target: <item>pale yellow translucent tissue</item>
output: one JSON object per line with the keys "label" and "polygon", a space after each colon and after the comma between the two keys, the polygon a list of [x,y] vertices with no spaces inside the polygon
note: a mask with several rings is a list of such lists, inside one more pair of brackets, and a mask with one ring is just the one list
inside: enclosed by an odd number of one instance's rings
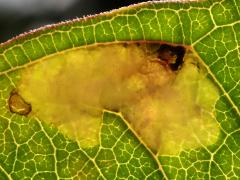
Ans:
{"label": "pale yellow translucent tissue", "polygon": [[147,145],[155,152],[159,154],[177,154],[184,149],[190,149],[210,145],[217,140],[219,131],[219,126],[215,118],[214,109],[215,104],[219,96],[218,90],[215,86],[206,76],[205,70],[199,63],[196,57],[189,51],[185,57],[185,62],[181,69],[177,72],[172,72],[162,63],[157,60],[157,55],[151,46],[144,46],[116,44],[103,46],[83,48],[67,51],[39,60],[39,62],[23,71],[20,83],[18,89],[23,98],[32,105],[32,116],[36,116],[47,123],[51,123],[56,126],[66,135],[80,142],[82,147],[91,147],[99,144],[99,136],[102,120],[102,113],[104,109],[115,111],[119,111],[128,122],[132,128]]}

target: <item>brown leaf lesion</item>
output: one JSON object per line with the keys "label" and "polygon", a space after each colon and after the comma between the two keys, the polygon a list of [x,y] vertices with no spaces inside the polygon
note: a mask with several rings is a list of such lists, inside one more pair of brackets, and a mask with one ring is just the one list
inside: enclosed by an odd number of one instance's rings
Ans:
{"label": "brown leaf lesion", "polygon": [[25,101],[21,96],[15,88],[10,94],[10,96],[8,100],[8,105],[11,112],[14,113],[25,116],[27,116],[32,110],[31,104]]}
{"label": "brown leaf lesion", "polygon": [[176,71],[180,69],[183,64],[184,60],[185,52],[186,54],[186,49],[182,46],[173,46],[166,44],[162,44],[158,50],[158,58],[162,61],[164,61],[172,71]]}

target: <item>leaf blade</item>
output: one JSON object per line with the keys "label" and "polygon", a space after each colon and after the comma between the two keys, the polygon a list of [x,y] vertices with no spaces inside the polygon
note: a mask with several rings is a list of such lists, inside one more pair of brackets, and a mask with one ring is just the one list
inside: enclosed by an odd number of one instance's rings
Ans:
{"label": "leaf blade", "polygon": [[[25,129],[28,125],[32,127],[37,121],[23,118],[21,123],[18,121],[21,117],[13,116],[7,112],[5,105],[8,94],[17,80],[18,71],[42,57],[48,55],[76,47],[105,42],[136,40],[159,40],[190,45],[194,44],[194,48],[205,63],[209,68],[209,72],[223,91],[222,98],[216,103],[216,109],[218,118],[222,131],[219,142],[216,143],[216,147],[204,147],[200,149],[182,153],[177,157],[159,157],[159,161],[163,166],[163,171],[169,178],[184,178],[188,177],[205,178],[210,178],[209,171],[211,176],[219,176],[224,178],[227,175],[232,176],[231,173],[236,176],[240,174],[237,168],[232,169],[228,169],[220,159],[223,158],[230,164],[239,165],[238,159],[239,155],[232,154],[239,145],[232,145],[239,138],[239,101],[239,69],[238,65],[240,57],[239,49],[240,35],[238,32],[239,26],[239,10],[233,6],[239,2],[237,0],[233,1],[209,2],[186,4],[180,4],[171,3],[167,4],[159,3],[150,3],[124,9],[115,12],[90,19],[86,19],[67,24],[63,24],[56,27],[56,29],[44,29],[15,41],[0,46],[1,58],[0,70],[1,82],[0,88],[2,97],[0,102],[3,106],[0,111],[2,120],[0,126],[5,128],[1,133],[5,137],[6,149],[15,149],[7,154],[1,153],[1,167],[9,174],[20,167],[20,171],[11,177],[16,178],[24,175],[29,177],[35,173],[30,173],[22,169],[22,164],[18,161],[14,162],[14,158],[22,149],[27,148],[24,144],[17,148],[17,144],[23,143],[21,139],[16,133],[25,134],[18,129]],[[101,161],[98,158],[98,162],[91,162],[86,160],[83,167],[87,167],[84,172],[90,172],[100,178],[111,178],[104,170],[99,172],[98,167]],[[72,166],[68,167],[68,172],[61,172],[64,166],[64,161],[56,165],[55,159],[55,172],[58,165],[58,171],[46,176],[49,177],[58,178],[66,176],[73,177],[71,173],[76,174],[78,170],[71,170]],[[233,12],[230,19],[222,18],[221,22],[218,12],[222,8]],[[91,155],[87,158],[81,152],[76,145],[75,149],[77,153],[69,157],[69,159],[77,157],[90,159]],[[41,125],[40,135],[36,135],[35,142],[41,142],[41,136],[47,139],[47,135],[44,135],[44,129],[45,125]],[[46,153],[44,158],[37,156],[41,162],[51,162],[50,159],[55,157]],[[221,73],[221,67],[226,65],[234,67],[226,70]],[[155,169],[151,172],[153,176],[156,171],[161,179],[165,176]],[[215,46],[221,46],[218,50],[211,48],[212,41],[216,41]],[[36,169],[46,170],[44,166],[35,163]],[[232,51],[233,55],[229,54],[225,57],[226,51]],[[10,125],[10,129],[5,127],[6,121]],[[52,149],[48,147],[43,145],[42,149]],[[213,54],[212,60],[210,59],[208,53]],[[37,177],[45,175],[40,173],[34,177]],[[230,61],[232,57],[236,58],[234,62]],[[51,144],[46,139],[44,144]],[[178,176],[171,171],[177,172],[179,170]],[[230,86],[226,80],[231,80]],[[61,139],[60,141],[66,141],[62,136]],[[229,39],[235,42],[228,43]],[[201,161],[206,161],[201,166]],[[33,164],[29,163],[25,165],[30,166]],[[185,159],[191,159],[190,163]],[[113,170],[113,174],[116,174],[116,170]],[[55,146],[59,145],[57,140]],[[233,36],[227,37],[230,33]],[[230,156],[234,160],[229,160]],[[73,142],[69,142],[65,144],[70,144]],[[47,167],[48,170],[53,167]],[[185,20],[188,24],[184,24]],[[233,48],[231,44],[235,44]],[[121,157],[117,160],[121,161]],[[222,56],[225,58],[218,58]],[[10,165],[12,163],[14,167]]]}

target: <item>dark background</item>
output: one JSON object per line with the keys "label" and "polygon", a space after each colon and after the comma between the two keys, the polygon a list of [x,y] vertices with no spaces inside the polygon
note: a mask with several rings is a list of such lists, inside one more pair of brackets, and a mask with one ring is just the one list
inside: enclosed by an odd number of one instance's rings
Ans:
{"label": "dark background", "polygon": [[97,0],[0,0],[0,43],[1,43],[24,32],[40,27],[44,25],[50,24],[85,16],[87,15],[91,15],[129,5],[135,3],[144,2],[139,0]]}

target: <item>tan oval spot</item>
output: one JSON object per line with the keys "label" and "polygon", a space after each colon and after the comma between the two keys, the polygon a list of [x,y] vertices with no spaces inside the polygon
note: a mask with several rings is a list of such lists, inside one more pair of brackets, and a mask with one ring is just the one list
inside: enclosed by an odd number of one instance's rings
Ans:
{"label": "tan oval spot", "polygon": [[17,114],[26,116],[31,112],[32,108],[31,109],[31,104],[27,103],[18,93],[16,90],[13,90],[10,95],[10,97],[8,101],[9,108],[12,113],[16,113]]}

